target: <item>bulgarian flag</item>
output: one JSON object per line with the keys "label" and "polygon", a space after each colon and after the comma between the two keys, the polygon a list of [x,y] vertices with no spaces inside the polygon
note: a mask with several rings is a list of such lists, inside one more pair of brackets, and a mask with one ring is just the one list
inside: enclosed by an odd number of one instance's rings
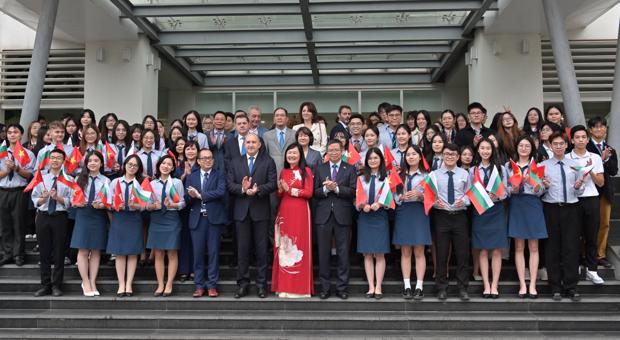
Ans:
{"label": "bulgarian flag", "polygon": [[122,189],[120,184],[120,180],[116,182],[116,183],[113,200],[113,209],[118,212],[122,206],[123,202]]}
{"label": "bulgarian flag", "polygon": [[13,151],[13,156],[16,161],[20,164],[22,168],[27,166],[31,161],[30,157],[19,141],[20,140],[17,140]]}
{"label": "bulgarian flag", "polygon": [[470,189],[466,194],[476,209],[479,215],[482,215],[486,210],[490,208],[494,205],[492,201],[482,183],[478,181],[475,181]]}
{"label": "bulgarian flag", "polygon": [[47,149],[44,153],[41,161],[38,167],[38,169],[39,171],[45,168],[49,164],[50,158],[49,160],[50,154],[51,151],[48,147]]}
{"label": "bulgarian flag", "polygon": [[395,203],[392,191],[391,192],[390,185],[391,187],[389,176],[383,183],[379,190],[378,194],[377,192],[377,197],[378,197],[376,201],[381,204],[392,209],[396,208],[395,207]]}
{"label": "bulgarian flag", "polygon": [[360,155],[351,143],[348,143],[348,150],[343,153],[342,156],[342,161],[343,161],[351,165],[354,165],[358,163],[361,159]]}
{"label": "bulgarian flag", "polygon": [[511,159],[510,161],[512,169],[513,175],[509,177],[509,181],[513,187],[517,187],[521,185],[523,178],[523,174],[520,167],[519,168],[518,164]]}
{"label": "bulgarian flag", "polygon": [[3,159],[7,157],[8,155],[8,151],[6,143],[6,141],[2,141],[4,142],[0,145],[0,159]]}
{"label": "bulgarian flag", "polygon": [[[179,203],[180,201],[180,196],[176,189],[176,188],[173,183],[170,188],[169,195],[169,196],[173,203]],[[163,205],[163,202],[162,203]]]}
{"label": "bulgarian flag", "polygon": [[106,153],[105,151],[106,159],[106,165],[108,168],[112,168],[116,159],[116,157],[117,155],[115,151],[107,141],[106,140],[105,147]]}
{"label": "bulgarian flag", "polygon": [[543,183],[542,182],[542,177],[544,177],[544,166],[538,166],[534,160],[533,158],[532,158],[529,165],[529,177],[528,181],[531,186],[535,188],[538,186],[542,187]]}
{"label": "bulgarian flag", "polygon": [[385,146],[384,145],[383,151],[383,155],[385,159],[385,165],[387,170],[391,170],[394,166],[395,160],[390,150]]}
{"label": "bulgarian flag", "polygon": [[86,202],[85,196],[83,191],[77,183],[73,181],[73,179],[67,175],[63,171],[60,176],[59,175],[57,181],[72,189],[73,193],[73,196],[70,204],[74,205],[81,204]]}
{"label": "bulgarian flag", "polygon": [[133,192],[134,202],[138,204],[142,207],[145,207],[151,196],[153,192],[152,187],[148,178],[145,178],[142,183],[143,184],[138,184],[137,180],[134,179]]}
{"label": "bulgarian flag", "polygon": [[72,151],[70,158],[65,162],[65,170],[69,173],[73,173],[79,166],[79,162],[83,160],[83,156],[79,148],[75,147]]}
{"label": "bulgarian flag", "polygon": [[437,199],[438,193],[437,189],[436,180],[434,175],[435,174],[431,173],[424,177],[424,181],[422,182],[424,193],[424,205],[425,215],[429,215],[430,210],[433,206]]}
{"label": "bulgarian flag", "polygon": [[358,176],[357,180],[356,191],[356,197],[355,204],[357,208],[361,205],[369,203],[368,202],[368,198],[365,191],[364,191],[361,179],[361,176]]}
{"label": "bulgarian flag", "polygon": [[501,178],[498,170],[496,166],[493,166],[492,169],[490,177],[489,176],[489,181],[486,187],[487,192],[492,193],[497,197],[501,197],[504,195],[505,191],[505,187]]}
{"label": "bulgarian flag", "polygon": [[127,157],[131,155],[136,154],[138,150],[137,149],[134,144],[135,144],[133,141],[130,147],[127,151],[125,155],[125,157]]}
{"label": "bulgarian flag", "polygon": [[41,169],[37,170],[33,178],[24,190],[24,192],[28,192],[32,190],[40,183],[44,183],[43,180],[41,172]]}
{"label": "bulgarian flag", "polygon": [[109,196],[108,189],[108,184],[104,183],[102,186],[100,192],[99,190],[98,196],[103,204],[104,204],[105,208],[109,209],[111,205],[111,204],[108,199],[108,194]]}

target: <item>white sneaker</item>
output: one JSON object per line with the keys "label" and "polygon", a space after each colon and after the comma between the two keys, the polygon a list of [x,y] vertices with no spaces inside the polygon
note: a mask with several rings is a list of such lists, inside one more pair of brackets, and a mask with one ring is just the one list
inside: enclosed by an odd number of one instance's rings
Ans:
{"label": "white sneaker", "polygon": [[37,240],[37,234],[32,234],[32,238],[33,240]]}
{"label": "white sneaker", "polygon": [[547,281],[548,280],[548,276],[547,273],[546,268],[540,268],[538,271],[538,275],[539,279],[543,281]]}
{"label": "white sneaker", "polygon": [[592,281],[593,284],[598,285],[602,285],[604,284],[604,280],[598,275],[597,271],[589,271],[589,269],[586,273],[586,278],[587,280]]}
{"label": "white sneaker", "polygon": [[29,240],[33,238],[32,234],[26,234],[25,237],[26,240]]}

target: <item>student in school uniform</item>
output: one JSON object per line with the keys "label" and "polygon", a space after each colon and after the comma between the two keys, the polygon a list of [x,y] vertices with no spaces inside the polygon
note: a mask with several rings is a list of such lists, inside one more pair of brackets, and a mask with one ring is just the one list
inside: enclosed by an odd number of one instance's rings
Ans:
{"label": "student in school uniform", "polygon": [[106,249],[108,226],[108,219],[105,202],[109,202],[109,179],[102,174],[104,160],[102,154],[96,150],[86,154],[85,161],[86,165],[78,177],[76,181],[84,193],[85,201],[74,206],[76,208],[75,223],[70,244],[71,248],[78,249],[77,260],[78,270],[82,281],[83,296],[100,296],[96,284],[96,280],[99,269],[101,251]]}
{"label": "student in school uniform", "polygon": [[430,141],[430,152],[425,156],[431,168],[431,171],[438,170],[436,169],[440,168],[443,162],[442,155],[442,151],[447,142],[443,134],[440,133],[433,136]]}
{"label": "student in school uniform", "polygon": [[[518,294],[519,298],[529,297],[535,300],[538,296],[536,285],[540,257],[539,252],[539,239],[547,239],[547,231],[543,211],[543,206],[540,198],[544,193],[544,189],[540,184],[534,185],[529,181],[531,160],[536,158],[537,154],[535,143],[528,135],[523,135],[516,139],[516,150],[517,154],[514,160],[522,175],[521,183],[514,185],[509,181],[511,195],[508,212],[508,236],[515,239],[515,263],[520,285]],[[528,266],[530,277],[529,292],[525,280],[525,258],[524,253],[526,240],[529,253],[529,262]],[[506,166],[509,178],[515,174],[509,162]]]}
{"label": "student in school uniform", "polygon": [[72,146],[67,144],[62,144],[65,136],[65,131],[63,123],[60,121],[54,121],[49,124],[48,128],[48,132],[52,138],[52,143],[44,147],[38,152],[37,157],[37,161],[35,169],[41,168],[43,174],[47,173],[49,167],[49,163],[45,165],[41,163],[46,163],[45,159],[49,156],[50,152],[57,148],[62,150],[66,155],[71,155],[73,148]]}
{"label": "student in school uniform", "polygon": [[359,212],[357,224],[358,228],[357,239],[357,252],[363,254],[365,271],[369,287],[365,297],[379,299],[383,298],[382,286],[385,270],[385,254],[390,252],[390,240],[387,207],[377,200],[381,190],[391,190],[386,181],[388,176],[383,155],[378,148],[373,147],[368,149],[366,154],[364,172],[360,177],[362,186],[368,200],[356,206]]}
{"label": "student in school uniform", "polygon": [[[117,297],[129,296],[133,295],[132,285],[137,265],[138,257],[144,250],[144,232],[142,226],[141,206],[136,201],[132,192],[135,186],[139,186],[143,178],[142,174],[143,172],[142,163],[137,155],[130,155],[125,159],[121,177],[114,179],[110,184],[110,191],[113,203],[115,195],[120,196],[122,203],[119,211],[113,211],[112,218],[108,236],[107,252],[116,256],[115,264],[119,286],[117,292]],[[120,192],[116,193],[119,188]]]}
{"label": "student in school uniform", "polygon": [[[67,209],[70,205],[72,190],[59,178],[64,175],[61,169],[67,155],[61,150],[55,149],[50,152],[49,159],[49,172],[43,175],[43,182],[36,185],[31,196],[34,204],[37,209],[36,227],[39,246],[39,255],[42,288],[35,292],[36,297],[48,295],[59,296],[63,294],[61,288],[63,281],[65,244],[67,232]],[[50,262],[55,265],[52,271]],[[66,178],[71,182],[71,178]]]}
{"label": "student in school uniform", "polygon": [[122,165],[127,154],[130,150],[131,144],[131,137],[129,134],[129,124],[124,120],[118,120],[115,124],[113,128],[113,132],[112,137],[111,144],[116,154],[116,158],[110,174],[107,176],[112,179],[118,177],[121,171]]}
{"label": "student in school uniform", "polygon": [[185,127],[187,131],[187,138],[190,142],[195,141],[200,145],[200,149],[205,148],[209,148],[209,142],[207,136],[203,133],[200,116],[198,112],[193,110],[188,112],[184,115],[183,120]]}
{"label": "student in school uniform", "polygon": [[583,181],[578,171],[573,170],[578,164],[564,155],[568,145],[568,137],[563,132],[559,131],[551,134],[549,138],[553,152],[553,156],[542,163],[545,172],[543,181],[546,191],[542,198],[548,237],[546,245],[546,262],[548,277],[548,283],[551,288],[553,301],[560,301],[563,293],[573,301],[580,301],[581,297],[576,288],[579,278],[578,274],[580,245],[579,243],[581,206],[578,197],[584,190]]}
{"label": "student in school uniform", "polygon": [[441,167],[431,173],[431,178],[434,182],[437,189],[437,199],[434,205],[434,225],[437,235],[437,243],[436,282],[438,299],[443,300],[447,299],[448,278],[447,273],[448,269],[447,260],[451,245],[454,246],[454,253],[457,264],[456,277],[459,289],[459,296],[462,301],[469,301],[469,295],[467,291],[469,283],[469,237],[467,212],[467,207],[470,203],[466,193],[470,187],[469,173],[456,165],[459,158],[459,147],[454,144],[446,144],[442,153],[443,163]]}
{"label": "student in school uniform", "polygon": [[150,179],[152,179],[155,177],[156,169],[156,165],[163,153],[155,149],[155,142],[157,139],[157,133],[153,130],[143,130],[141,137],[141,149],[136,153],[141,161],[143,170],[143,174]]}
{"label": "student in school uniform", "polygon": [[[495,299],[499,297],[498,287],[502,261],[502,249],[508,248],[507,223],[503,201],[509,196],[506,189],[499,197],[487,189],[494,184],[489,182],[495,178],[505,189],[507,185],[507,177],[504,166],[499,163],[498,152],[493,143],[488,137],[483,137],[475,147],[475,160],[476,166],[470,170],[470,182],[474,183],[476,170],[494,205],[481,215],[474,209],[472,215],[472,248],[479,249],[479,258],[474,260],[479,261],[480,271],[484,287],[483,298],[491,298]],[[492,279],[489,283],[489,252],[491,252],[491,259]]]}
{"label": "student in school uniform", "polygon": [[[147,248],[152,249],[155,255],[155,268],[158,286],[153,296],[162,296],[166,297],[172,295],[173,283],[178,267],[178,251],[181,241],[181,220],[178,211],[182,209],[185,205],[183,184],[181,180],[172,177],[171,175],[175,168],[175,161],[170,155],[165,155],[157,162],[157,179],[150,182],[154,192],[151,196],[151,201],[146,208],[151,211],[151,219],[148,234]],[[166,253],[168,257],[168,272],[166,285],[164,287],[164,260]]]}
{"label": "student in school uniform", "polygon": [[[404,283],[403,298],[408,299],[422,300],[423,296],[423,282],[426,269],[425,246],[432,244],[429,217],[425,214],[423,202],[424,198],[424,190],[422,186],[427,169],[422,166],[422,150],[417,146],[408,145],[404,152],[405,163],[400,172],[401,181],[405,184],[399,188],[395,198],[397,204],[392,244],[400,246],[401,252],[401,269]],[[411,285],[411,264],[412,252],[415,256],[416,282],[413,292]]]}
{"label": "student in school uniform", "polygon": [[396,137],[397,147],[391,150],[392,155],[396,163],[397,172],[404,168],[406,168],[405,154],[408,147],[411,143],[411,130],[406,124],[402,124],[396,128]]}
{"label": "student in school uniform", "polygon": [[598,265],[597,254],[598,231],[600,222],[600,210],[599,191],[596,189],[603,186],[605,180],[603,163],[601,158],[598,154],[588,151],[586,148],[590,139],[585,126],[581,125],[576,125],[571,128],[571,142],[574,147],[572,151],[565,156],[574,161],[578,166],[587,168],[592,167],[589,173],[582,174],[581,178],[583,181],[584,191],[579,196],[579,201],[581,205],[581,235],[585,244],[585,257],[586,279],[597,285],[604,285],[604,280],[598,275],[597,270]]}

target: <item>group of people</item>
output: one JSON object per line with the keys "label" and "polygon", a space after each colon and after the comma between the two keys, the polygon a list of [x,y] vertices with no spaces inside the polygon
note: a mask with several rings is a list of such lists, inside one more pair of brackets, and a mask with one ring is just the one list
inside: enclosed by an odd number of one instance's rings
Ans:
{"label": "group of people", "polygon": [[109,112],[96,123],[94,112],[85,108],[78,120],[69,115],[59,122],[33,121],[26,130],[18,124],[7,124],[6,139],[0,147],[0,224],[2,251],[1,264],[24,265],[24,238],[36,236],[40,254],[41,288],[34,295],[62,295],[63,272],[68,249],[77,249],[77,262],[84,296],[99,296],[96,281],[102,256],[111,255],[116,267],[119,297],[132,296],[134,275],[138,264],[153,258],[157,284],[154,296],[170,296],[176,276],[194,277],[194,297],[218,297],[220,243],[224,231],[231,227],[237,263],[237,299],[249,294],[251,262],[256,266],[256,294],[263,299],[268,295],[269,244],[273,244],[271,291],[282,297],[308,297],[314,294],[313,255],[318,256],[320,299],[331,297],[330,262],[337,255],[336,296],[347,300],[351,243],[362,256],[368,285],[367,298],[381,299],[387,254],[399,250],[404,299],[423,299],[427,249],[431,255],[438,299],[447,299],[448,267],[453,257],[460,299],[467,301],[470,276],[482,278],[484,298],[498,298],[502,257],[514,238],[514,259],[520,283],[518,297],[537,298],[537,268],[546,267],[553,300],[581,298],[576,288],[582,263],[587,279],[603,285],[596,266],[611,266],[605,257],[613,188],[609,178],[618,172],[616,151],[606,143],[607,123],[603,117],[592,117],[586,126],[565,127],[560,107],[551,106],[543,113],[535,107],[529,110],[521,127],[511,111],[497,113],[487,129],[487,110],[479,103],[470,103],[466,114],[445,110],[434,123],[425,109],[404,114],[401,106],[383,103],[367,119],[342,104],[330,134],[312,102],[301,103],[296,126],[284,107],[274,109],[272,128],[261,127],[261,110],[256,106],[233,113],[219,111],[205,117],[193,110],[167,125],[149,115],[133,126]]}

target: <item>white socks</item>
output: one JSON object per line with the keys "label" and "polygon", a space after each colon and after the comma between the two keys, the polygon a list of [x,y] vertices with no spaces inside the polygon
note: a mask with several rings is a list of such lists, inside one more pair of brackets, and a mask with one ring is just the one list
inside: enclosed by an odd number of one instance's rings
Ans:
{"label": "white socks", "polygon": [[423,289],[423,281],[421,280],[417,280],[416,283],[416,289],[424,290]]}
{"label": "white socks", "polygon": [[411,286],[410,279],[406,279],[402,280],[404,281],[404,288],[407,289],[409,288],[410,290]]}

